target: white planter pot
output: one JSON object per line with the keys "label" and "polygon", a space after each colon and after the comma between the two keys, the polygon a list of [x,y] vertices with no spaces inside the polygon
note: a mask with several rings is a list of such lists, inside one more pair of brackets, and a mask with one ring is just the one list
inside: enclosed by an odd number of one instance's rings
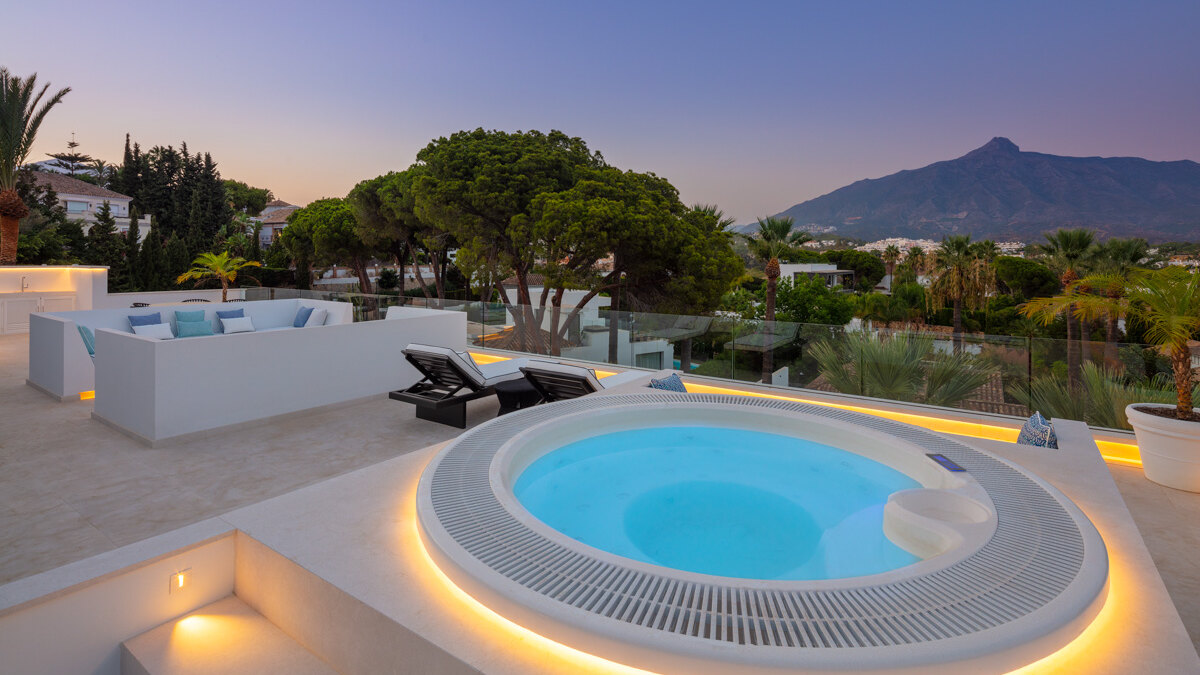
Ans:
{"label": "white planter pot", "polygon": [[1152,481],[1172,488],[1200,493],[1200,423],[1156,416],[1138,411],[1135,407],[1149,407],[1174,409],[1175,405],[1163,404],[1133,404],[1126,407],[1128,419],[1135,432],[1142,460],[1145,476]]}

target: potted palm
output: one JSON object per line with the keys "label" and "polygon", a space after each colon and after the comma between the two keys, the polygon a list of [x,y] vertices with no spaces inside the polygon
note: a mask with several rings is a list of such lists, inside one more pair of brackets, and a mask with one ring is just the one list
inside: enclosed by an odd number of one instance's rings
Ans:
{"label": "potted palm", "polygon": [[1146,477],[1153,481],[1177,489],[1200,492],[1200,408],[1194,407],[1189,341],[1200,328],[1200,275],[1175,266],[1161,270],[1137,272],[1131,274],[1122,293],[1093,294],[1082,289],[1106,288],[1112,278],[1094,279],[1085,278],[1073,283],[1060,297],[1036,299],[1024,306],[1025,313],[1048,321],[1072,305],[1077,316],[1092,316],[1108,312],[1141,322],[1146,328],[1146,340],[1167,353],[1171,361],[1176,393],[1176,405],[1157,403],[1134,403],[1126,407],[1127,417],[1136,434]]}

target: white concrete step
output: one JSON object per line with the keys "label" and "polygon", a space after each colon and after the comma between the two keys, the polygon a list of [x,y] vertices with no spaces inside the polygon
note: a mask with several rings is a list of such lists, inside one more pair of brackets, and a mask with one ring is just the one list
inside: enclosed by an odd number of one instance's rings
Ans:
{"label": "white concrete step", "polygon": [[286,635],[275,625],[234,596],[231,595],[178,619],[168,622],[124,642],[121,649],[121,671],[123,675],[265,675],[269,674],[306,675],[335,675],[337,671]]}

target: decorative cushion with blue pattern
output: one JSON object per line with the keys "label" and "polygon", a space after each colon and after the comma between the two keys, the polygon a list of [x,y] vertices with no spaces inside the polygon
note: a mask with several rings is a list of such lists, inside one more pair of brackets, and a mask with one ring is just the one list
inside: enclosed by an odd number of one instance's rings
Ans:
{"label": "decorative cushion with blue pattern", "polygon": [[176,322],[195,322],[204,320],[204,310],[182,311],[177,310],[175,313]]}
{"label": "decorative cushion with blue pattern", "polygon": [[1017,442],[1021,444],[1058,449],[1057,439],[1052,424],[1042,416],[1039,412],[1035,412],[1023,426],[1018,437]]}
{"label": "decorative cushion with blue pattern", "polygon": [[650,379],[650,387],[657,389],[685,393],[687,391],[678,373],[673,373],[668,377],[660,379]]}

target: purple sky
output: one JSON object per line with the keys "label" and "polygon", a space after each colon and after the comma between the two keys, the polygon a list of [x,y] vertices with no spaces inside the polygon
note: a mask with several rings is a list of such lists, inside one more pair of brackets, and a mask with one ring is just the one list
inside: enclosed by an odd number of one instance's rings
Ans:
{"label": "purple sky", "polygon": [[7,29],[0,64],[74,90],[44,123],[31,160],[64,148],[73,130],[84,152],[118,163],[126,131],[145,147],[187,141],[191,149],[212,152],[224,176],[267,187],[294,204],[345,193],[359,180],[408,166],[428,140],[466,128],[561,130],[582,137],[617,167],[663,174],[679,188],[685,201],[715,203],[743,223],[856,181],[959,156],[1000,134],[1028,150],[1069,155],[1140,156],[1158,160],[1200,159],[1200,2],[713,2],[239,2],[235,3],[111,2],[9,2],[2,11]]}

